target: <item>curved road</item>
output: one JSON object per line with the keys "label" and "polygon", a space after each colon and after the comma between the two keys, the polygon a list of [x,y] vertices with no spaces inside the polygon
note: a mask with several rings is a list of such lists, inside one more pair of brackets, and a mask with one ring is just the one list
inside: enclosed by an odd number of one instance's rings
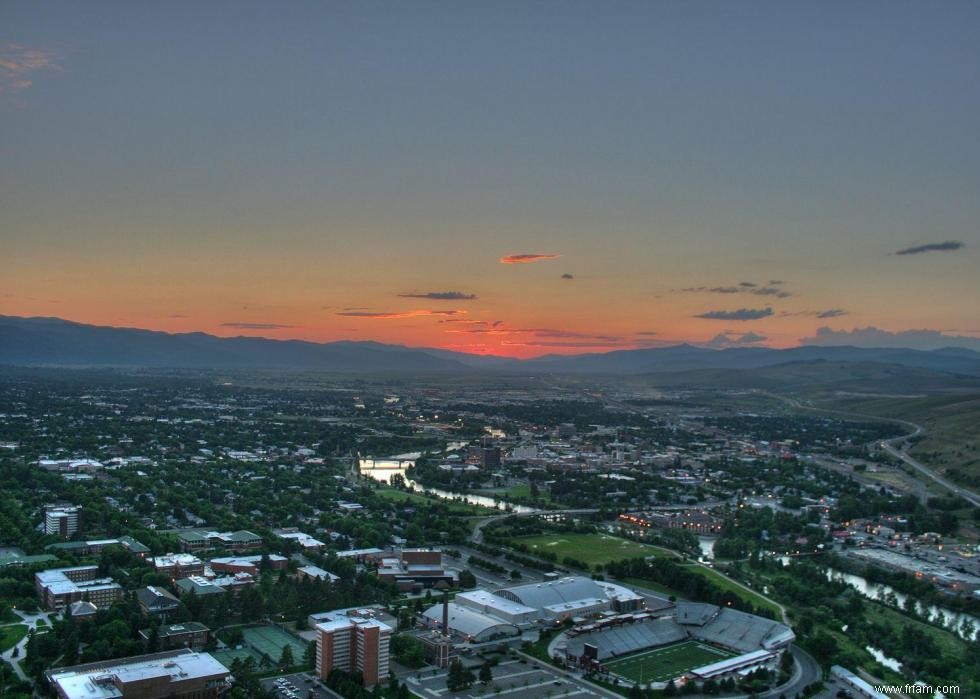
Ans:
{"label": "curved road", "polygon": [[780,696],[793,697],[801,696],[804,688],[809,685],[822,679],[823,675],[822,670],[814,658],[797,646],[791,645],[789,649],[795,660],[793,673],[788,683],[757,695],[761,699]]}
{"label": "curved road", "polygon": [[973,506],[980,507],[980,497],[975,492],[955,484],[937,473],[932,469],[909,456],[906,452],[895,447],[894,444],[922,434],[926,431],[921,425],[905,420],[861,413],[823,408],[805,405],[798,400],[781,395],[764,391],[765,394],[783,401],[798,409],[804,410],[884,421],[902,425],[912,428],[912,433],[880,441],[879,444],[884,451],[915,469],[919,474],[931,480],[943,488],[967,501]]}

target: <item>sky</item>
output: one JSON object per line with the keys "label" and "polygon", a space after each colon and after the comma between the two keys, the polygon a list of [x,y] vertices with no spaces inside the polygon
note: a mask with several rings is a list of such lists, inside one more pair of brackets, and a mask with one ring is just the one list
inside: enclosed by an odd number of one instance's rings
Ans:
{"label": "sky", "polygon": [[94,324],[325,341],[351,338],[524,357],[677,344],[791,347],[803,342],[918,346],[973,345],[980,336],[980,8],[977,2],[296,2],[5,2],[0,10],[0,315],[59,317]]}

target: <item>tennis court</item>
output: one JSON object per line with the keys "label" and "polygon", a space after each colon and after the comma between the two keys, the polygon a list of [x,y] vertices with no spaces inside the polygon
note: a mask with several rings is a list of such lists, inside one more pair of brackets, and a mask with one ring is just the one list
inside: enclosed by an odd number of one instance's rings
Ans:
{"label": "tennis court", "polygon": [[284,648],[288,645],[292,647],[292,653],[296,662],[300,662],[304,656],[306,645],[304,641],[278,627],[272,626],[253,626],[242,629],[245,643],[256,651],[260,657],[267,656],[277,663]]}
{"label": "tennis court", "polygon": [[641,684],[652,682],[665,682],[678,677],[689,670],[735,656],[731,652],[694,641],[684,642],[637,653],[606,663],[606,669],[611,673]]}

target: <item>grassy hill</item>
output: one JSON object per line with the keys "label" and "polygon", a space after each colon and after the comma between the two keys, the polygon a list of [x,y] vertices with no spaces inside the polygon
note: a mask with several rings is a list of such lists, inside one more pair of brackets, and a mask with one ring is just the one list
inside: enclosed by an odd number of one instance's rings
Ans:
{"label": "grassy hill", "polygon": [[909,421],[922,425],[927,432],[910,450],[911,455],[953,480],[968,486],[975,486],[980,480],[980,390],[965,393],[933,395],[917,397],[840,397],[818,403],[822,407]]}

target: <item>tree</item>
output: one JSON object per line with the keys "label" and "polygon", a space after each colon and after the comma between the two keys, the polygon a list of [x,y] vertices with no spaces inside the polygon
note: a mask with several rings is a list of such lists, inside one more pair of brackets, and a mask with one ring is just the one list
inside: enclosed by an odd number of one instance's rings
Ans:
{"label": "tree", "polygon": [[292,667],[295,663],[293,655],[292,647],[290,644],[286,644],[283,648],[280,656],[279,665],[281,669],[286,669]]}
{"label": "tree", "polygon": [[470,570],[466,569],[459,572],[459,585],[464,588],[468,588],[475,587],[477,583],[475,576]]}
{"label": "tree", "polygon": [[446,681],[447,689],[452,692],[458,692],[467,689],[473,684],[474,678],[472,672],[465,668],[458,659],[454,659],[450,665]]}
{"label": "tree", "polygon": [[481,683],[485,685],[489,684],[492,680],[492,670],[491,666],[489,662],[484,662],[479,671],[478,678]]}

